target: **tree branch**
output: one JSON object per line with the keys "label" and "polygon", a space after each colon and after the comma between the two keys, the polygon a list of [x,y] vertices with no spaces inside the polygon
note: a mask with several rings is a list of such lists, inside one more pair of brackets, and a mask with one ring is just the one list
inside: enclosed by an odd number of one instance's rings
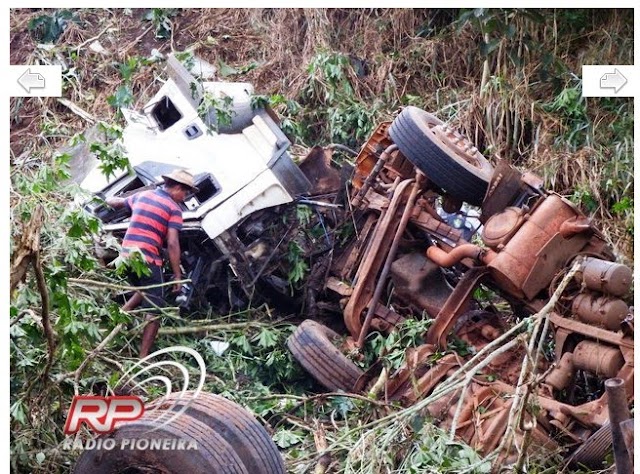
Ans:
{"label": "tree branch", "polygon": [[246,328],[257,328],[266,326],[266,324],[257,322],[245,322],[241,323],[215,324],[210,325],[194,326],[185,327],[165,328],[160,328],[157,335],[174,335],[189,334],[208,331],[221,330],[248,329]]}
{"label": "tree branch", "polygon": [[72,278],[68,278],[67,282],[78,285],[99,287],[125,291],[139,291],[162,287],[171,286],[177,284],[191,283],[191,279],[186,279],[174,281],[166,282],[159,284],[143,286],[138,286],[122,285],[85,279]]}
{"label": "tree branch", "polygon": [[39,250],[38,250],[33,261],[33,266],[36,278],[37,286],[41,296],[42,307],[41,316],[43,328],[48,346],[48,361],[41,378],[46,379],[53,363],[55,347],[55,334],[51,325],[49,310],[49,296],[43,270],[42,269]]}
{"label": "tree branch", "polygon": [[10,298],[13,298],[14,291],[19,283],[24,280],[29,266],[39,249],[40,231],[43,220],[43,207],[39,204],[34,210],[30,220],[27,224],[23,226],[21,237],[16,249],[13,253],[12,258],[10,274]]}
{"label": "tree branch", "polygon": [[79,396],[79,380],[82,373],[91,360],[95,358],[117,335],[124,328],[124,323],[118,323],[112,330],[98,346],[88,354],[80,365],[74,373],[74,394]]}

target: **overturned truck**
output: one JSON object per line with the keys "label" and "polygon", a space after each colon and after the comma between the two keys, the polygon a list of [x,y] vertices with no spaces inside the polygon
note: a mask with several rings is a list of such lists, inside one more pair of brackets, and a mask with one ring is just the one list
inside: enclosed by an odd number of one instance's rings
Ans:
{"label": "overturned truck", "polygon": [[[141,112],[125,111],[128,123],[123,138],[133,170],[105,183],[97,169],[84,180],[83,186],[104,198],[127,195],[160,184],[160,176],[180,167],[194,171],[199,190],[184,203],[181,239],[183,273],[192,280],[177,301],[187,311],[206,303],[224,312],[251,302],[258,293],[280,303],[292,301],[283,251],[296,234],[295,205],[302,204],[313,208],[324,229],[324,244],[306,249],[312,263],[304,293],[305,315],[322,316],[331,328],[309,318],[288,339],[288,348],[303,367],[326,389],[362,392],[381,379],[379,363],[364,371],[345,353],[362,348],[370,332],[388,333],[410,317],[432,319],[421,346],[408,350],[405,365],[384,379],[383,398],[408,405],[430,396],[477,353],[497,351],[496,341],[517,337],[528,317],[545,323],[537,345],[545,351],[533,364],[535,395],[527,400],[529,433],[537,445],[551,448],[568,447],[577,463],[599,463],[611,442],[604,381],[613,377],[624,382],[627,405],[633,400],[633,313],[624,300],[631,288],[632,270],[618,263],[603,236],[577,207],[561,196],[544,189],[542,179],[501,162],[494,168],[470,141],[431,114],[414,107],[407,107],[390,123],[381,123],[358,153],[352,175],[330,168],[327,150],[314,149],[298,168],[288,154],[290,143],[271,110],[252,107],[250,85],[196,81],[178,61],[169,58],[169,79]],[[465,390],[457,390],[427,406],[431,417],[484,454],[496,449],[504,434],[516,396],[521,392],[525,344],[516,344],[487,359]],[[121,238],[128,226],[127,215],[111,210],[101,200],[89,202],[85,208],[102,220],[105,232]],[[354,225],[353,237],[339,240],[331,229]],[[481,301],[474,297],[479,286],[493,291],[492,302]],[[472,349],[464,356],[452,349],[451,341],[460,339]],[[338,307],[342,317],[327,321],[324,309]]]}
{"label": "overturned truck", "polygon": [[[535,385],[536,396],[528,394],[527,412],[515,436],[522,436],[527,428],[535,444],[553,449],[571,447],[574,462],[595,465],[602,461],[611,441],[605,379],[620,378],[626,389],[627,405],[633,401],[633,315],[624,298],[630,290],[632,273],[627,266],[617,263],[602,234],[574,204],[557,194],[544,189],[542,180],[533,174],[520,172],[504,162],[494,169],[471,142],[431,114],[414,107],[407,107],[390,123],[381,123],[359,153],[352,179],[351,204],[357,237],[334,255],[325,287],[340,296],[344,326],[349,333],[346,341],[332,329],[313,320],[305,320],[288,340],[288,347],[299,362],[321,384],[329,390],[364,391],[380,379],[380,366],[364,371],[344,353],[362,348],[368,334],[375,330],[386,334],[407,318],[425,317],[433,318],[421,346],[409,350],[405,365],[385,379],[382,397],[408,405],[425,398],[476,353],[488,348],[487,362],[473,377],[470,385],[426,406],[434,421],[450,429],[455,418],[455,434],[485,455],[497,448],[504,435],[517,390],[522,390],[523,361],[527,350],[523,342],[491,358],[492,342],[518,336],[512,329],[530,315],[544,322],[535,345],[545,348],[546,357],[539,357],[532,369],[536,376],[523,381]],[[480,285],[495,292],[491,303],[476,301],[473,293]],[[473,348],[466,356],[459,355],[449,344],[455,337]],[[475,215],[468,205],[480,207]]]}

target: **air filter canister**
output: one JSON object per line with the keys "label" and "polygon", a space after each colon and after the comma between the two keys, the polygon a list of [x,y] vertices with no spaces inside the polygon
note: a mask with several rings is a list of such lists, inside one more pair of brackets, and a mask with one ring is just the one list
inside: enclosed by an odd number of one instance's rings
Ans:
{"label": "air filter canister", "polygon": [[589,289],[617,296],[623,296],[629,291],[632,279],[632,272],[630,268],[622,264],[607,261],[592,257],[586,257],[583,261],[581,270],[576,275],[576,279],[584,284]]}
{"label": "air filter canister", "polygon": [[615,377],[624,364],[624,359],[622,354],[619,349],[592,341],[584,340],[577,345],[573,352],[573,362],[576,369],[589,371],[599,377],[608,378]]}
{"label": "air filter canister", "polygon": [[625,302],[620,299],[608,296],[604,296],[591,293],[582,293],[575,298],[572,305],[572,312],[583,322],[600,326],[603,326],[609,330],[616,331],[620,330],[622,321],[625,319],[629,312],[629,308]]}

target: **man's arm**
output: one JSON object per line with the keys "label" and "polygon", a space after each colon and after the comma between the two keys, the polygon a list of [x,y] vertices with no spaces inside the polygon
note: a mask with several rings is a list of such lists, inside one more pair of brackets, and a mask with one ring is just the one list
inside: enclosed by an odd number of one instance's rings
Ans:
{"label": "man's arm", "polygon": [[115,209],[117,209],[125,207],[126,203],[126,199],[124,198],[116,197],[112,197],[105,200],[106,204]]}
{"label": "man's arm", "polygon": [[[179,232],[177,229],[169,227],[167,237],[167,245],[170,263],[174,276],[174,280],[179,281],[181,278],[181,273],[180,264],[181,256],[179,238]],[[173,288],[173,292],[179,292],[181,285],[176,283]]]}

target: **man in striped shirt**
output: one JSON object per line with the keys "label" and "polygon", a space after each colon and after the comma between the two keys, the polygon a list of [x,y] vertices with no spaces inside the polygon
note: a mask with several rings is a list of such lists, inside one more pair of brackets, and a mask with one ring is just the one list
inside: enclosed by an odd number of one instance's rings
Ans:
{"label": "man in striped shirt", "polygon": [[[179,204],[183,202],[189,193],[198,191],[194,184],[193,176],[185,170],[176,170],[163,177],[165,181],[163,187],[138,193],[126,198],[113,197],[107,200],[107,204],[115,208],[126,207],[131,210],[131,219],[122,246],[125,257],[135,249],[141,251],[150,271],[150,275],[139,277],[131,274],[130,279],[133,286],[150,286],[162,284],[163,280],[161,249],[166,240],[171,269],[176,282],[181,279],[179,232],[182,227],[182,212]],[[164,302],[164,287],[157,286],[134,294],[123,307],[126,312],[137,307],[142,303],[143,308],[162,307]],[[158,318],[147,314],[147,324],[143,332],[140,353],[141,358],[146,357],[153,344],[160,324]],[[180,290],[180,284],[176,284],[173,289],[175,293]]]}

